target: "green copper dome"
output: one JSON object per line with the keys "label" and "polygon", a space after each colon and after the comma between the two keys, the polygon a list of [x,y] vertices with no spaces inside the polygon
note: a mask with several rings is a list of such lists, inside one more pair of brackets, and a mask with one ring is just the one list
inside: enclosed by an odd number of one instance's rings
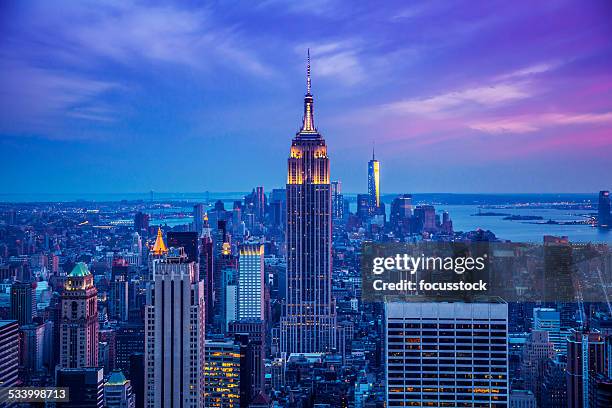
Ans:
{"label": "green copper dome", "polygon": [[122,371],[113,371],[110,376],[106,384],[104,385],[112,386],[123,385],[125,384],[127,380]]}
{"label": "green copper dome", "polygon": [[83,277],[91,274],[87,267],[85,263],[81,262],[80,262],[75,265],[75,266],[69,275],[69,276],[74,277]]}

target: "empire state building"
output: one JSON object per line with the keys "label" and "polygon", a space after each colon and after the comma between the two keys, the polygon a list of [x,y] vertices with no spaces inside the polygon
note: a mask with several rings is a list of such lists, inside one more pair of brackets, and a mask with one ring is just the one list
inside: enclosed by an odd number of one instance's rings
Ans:
{"label": "empire state building", "polygon": [[301,128],[292,141],[288,162],[286,235],[287,255],[286,303],[281,323],[281,352],[292,353],[328,352],[335,347],[336,319],[331,293],[331,197],[329,160],[325,141],[315,126],[314,117],[314,100],[311,90],[310,65],[310,55],[308,52],[307,79],[307,90],[304,100],[304,114]]}

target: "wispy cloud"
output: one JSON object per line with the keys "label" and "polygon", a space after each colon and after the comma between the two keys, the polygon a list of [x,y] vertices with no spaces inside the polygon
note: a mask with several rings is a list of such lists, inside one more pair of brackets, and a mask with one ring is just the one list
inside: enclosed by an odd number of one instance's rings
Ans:
{"label": "wispy cloud", "polygon": [[526,77],[530,76],[544,73],[555,69],[559,67],[561,63],[557,61],[553,62],[548,62],[540,63],[519,69],[505,74],[499,75],[496,79],[501,81],[516,78]]}
{"label": "wispy cloud", "polygon": [[464,109],[476,105],[477,108],[490,107],[509,102],[530,97],[531,93],[525,85],[520,83],[503,83],[484,87],[477,87],[464,89],[457,91],[453,91],[430,97],[407,99],[385,104],[380,107],[380,111],[401,115],[407,114],[426,115],[435,115],[448,113],[454,109]]}
{"label": "wispy cloud", "polygon": [[534,132],[549,127],[576,125],[588,125],[608,123],[612,123],[612,112],[606,112],[604,113],[551,113],[535,115],[526,115],[488,120],[473,123],[469,125],[470,128],[484,132],[493,134],[514,133],[527,133]]}

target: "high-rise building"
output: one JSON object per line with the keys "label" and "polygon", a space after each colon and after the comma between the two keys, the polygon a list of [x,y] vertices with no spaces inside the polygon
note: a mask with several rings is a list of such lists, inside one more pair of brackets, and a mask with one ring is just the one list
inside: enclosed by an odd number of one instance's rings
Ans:
{"label": "high-rise building", "polygon": [[552,308],[533,308],[533,329],[539,331],[544,331],[548,332],[548,338],[554,344],[555,353],[566,354],[567,348],[567,343],[561,332],[561,325],[560,312]]}
{"label": "high-rise building", "polygon": [[238,265],[238,305],[237,314],[239,320],[250,318],[264,320],[265,305],[264,292],[264,244],[244,244],[240,246]]}
{"label": "high-rise building", "polygon": [[116,328],[115,334],[116,352],[115,368],[120,369],[129,378],[133,378],[132,374],[130,371],[130,359],[133,353],[144,353],[145,331],[144,325],[141,323],[120,323]]}
{"label": "high-rise building", "polygon": [[231,340],[207,340],[205,349],[206,353],[205,362],[205,407],[210,408],[236,408],[240,407],[240,377],[241,363],[240,346]]}
{"label": "high-rise building", "polygon": [[381,203],[380,198],[380,165],[379,161],[375,159],[374,148],[372,151],[372,159],[368,163],[368,186],[369,206],[369,210],[371,215],[377,214],[379,208]]}
{"label": "high-rise building", "polygon": [[138,232],[144,232],[148,231],[149,227],[150,218],[149,214],[143,213],[139,211],[135,214],[134,221],[134,229]]}
{"label": "high-rise building", "polygon": [[68,276],[61,295],[60,338],[60,365],[64,368],[96,367],[98,363],[98,334],[99,330],[97,300],[97,290],[94,285],[92,274],[84,263],[78,262]]}
{"label": "high-rise building", "polygon": [[233,335],[242,334],[248,336],[249,343],[251,350],[251,360],[249,364],[251,368],[250,372],[252,387],[252,394],[256,395],[260,392],[264,391],[264,377],[265,373],[264,366],[266,343],[265,322],[257,319],[245,319],[237,321],[230,322],[228,332]]}
{"label": "high-rise building", "polygon": [[332,181],[331,184],[332,209],[332,216],[334,220],[339,220],[343,219],[344,214],[344,200],[341,187],[341,181]]}
{"label": "high-rise building", "polygon": [[124,259],[113,259],[111,282],[109,283],[108,300],[108,317],[112,320],[122,321],[124,322],[128,320],[129,304],[129,285],[127,273],[129,267],[127,261]]}
{"label": "high-rise building", "polygon": [[56,371],[56,386],[68,388],[69,401],[57,405],[62,407],[81,408],[100,408],[104,407],[103,369],[96,367],[82,367],[80,368],[61,368]]}
{"label": "high-rise building", "polygon": [[263,222],[265,216],[266,204],[266,197],[264,191],[264,186],[258,186],[255,190],[255,197],[254,207],[256,220],[259,222]]}
{"label": "high-rise building", "polygon": [[521,372],[526,388],[534,394],[539,407],[542,402],[542,390],[544,371],[547,361],[555,356],[554,345],[549,339],[548,332],[544,331],[534,330],[529,336],[523,347]]}
{"label": "high-rise building", "polygon": [[410,233],[410,219],[412,215],[412,194],[401,194],[394,199],[391,204],[390,215],[390,223],[393,230],[399,233]]}
{"label": "high-rise building", "polygon": [[202,232],[204,216],[205,213],[203,204],[196,204],[193,208],[193,231],[196,232],[197,236],[199,236]]}
{"label": "high-rise building", "polygon": [[19,346],[19,341],[18,324],[16,320],[0,320],[0,387],[13,387],[18,385]]}
{"label": "high-rise building", "polygon": [[385,304],[385,335],[386,399],[388,407],[401,406],[473,406],[504,407],[508,405],[509,382],[508,377],[508,305],[500,302],[490,303],[395,302]]}
{"label": "high-rise building", "polygon": [[417,228],[419,231],[430,232],[436,232],[436,221],[435,208],[431,205],[417,205],[414,211],[414,217],[418,225]]}
{"label": "high-rise building", "polygon": [[204,282],[198,280],[199,273],[194,262],[187,262],[187,257],[182,248],[174,249],[152,261],[153,279],[145,316],[145,327],[146,407],[153,408],[203,407],[204,377],[204,347],[205,321]]}
{"label": "high-rise building", "polygon": [[598,212],[598,226],[602,228],[607,228],[612,227],[612,220],[610,198],[610,191],[599,191]]}
{"label": "high-rise building", "polygon": [[131,383],[124,375],[121,371],[117,370],[112,372],[104,386],[104,403],[106,408],[135,408],[135,396],[133,393]]}
{"label": "high-rise building", "polygon": [[199,260],[199,280],[204,281],[206,313],[206,324],[213,324],[213,306],[215,302],[214,269],[214,246],[211,229],[208,222],[208,217],[206,213],[204,214],[203,229],[200,237]]}
{"label": "high-rise building", "polygon": [[370,198],[369,194],[357,194],[357,215],[362,221],[368,219],[371,213],[369,207],[370,209]]}
{"label": "high-rise building", "polygon": [[11,285],[10,295],[11,309],[11,319],[15,319],[20,326],[30,324],[32,323],[33,319],[37,315],[36,296],[35,289],[36,291],[36,282],[16,282]]}
{"label": "high-rise building", "polygon": [[287,254],[287,297],[281,322],[281,350],[286,353],[301,352],[323,352],[334,348],[336,319],[331,290],[331,192],[328,154],[325,141],[315,126],[313,96],[311,92],[310,65],[310,56],[308,56],[307,77],[307,88],[304,100],[304,114],[301,128],[292,141],[288,163],[287,196],[287,225],[286,232]]}
{"label": "high-rise building", "polygon": [[270,202],[271,208],[272,224],[277,227],[283,228],[286,221],[286,189],[273,189],[270,196]]}
{"label": "high-rise building", "polygon": [[605,374],[606,361],[605,360],[605,338],[601,333],[571,329],[569,337],[567,339],[568,344],[567,353],[567,408],[586,408],[590,407],[590,399],[592,379],[598,374]]}

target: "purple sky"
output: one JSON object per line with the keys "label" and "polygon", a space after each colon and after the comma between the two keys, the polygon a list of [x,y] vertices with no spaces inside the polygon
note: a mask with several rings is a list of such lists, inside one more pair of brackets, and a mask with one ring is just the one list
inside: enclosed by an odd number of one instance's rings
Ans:
{"label": "purple sky", "polygon": [[284,186],[290,142],[301,120],[306,48],[311,47],[316,124],[328,142],[333,179],[340,179],[348,192],[366,191],[367,165],[373,141],[381,164],[383,192],[586,192],[612,188],[612,3],[608,1],[509,2],[505,1],[345,2],[325,1],[285,2],[270,0],[259,3],[221,1],[204,7],[194,1],[182,3],[113,1],[103,2],[3,2],[0,11],[0,167],[4,178],[0,193],[63,193],[244,191],[261,184],[267,189]]}

